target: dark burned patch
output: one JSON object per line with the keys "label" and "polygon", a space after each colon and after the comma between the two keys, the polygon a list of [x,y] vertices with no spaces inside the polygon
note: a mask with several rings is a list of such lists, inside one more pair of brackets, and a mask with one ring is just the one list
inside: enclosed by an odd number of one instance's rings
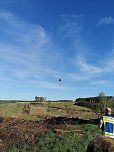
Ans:
{"label": "dark burned patch", "polygon": [[0,116],[0,123],[4,122],[3,121],[3,117]]}
{"label": "dark burned patch", "polygon": [[52,117],[52,118],[44,120],[44,123],[47,123],[51,125],[55,125],[56,123],[56,125],[65,124],[71,124],[75,125],[77,121],[78,123],[79,119],[80,118],[74,118],[60,117]]}
{"label": "dark burned patch", "polygon": [[77,133],[82,136],[83,136],[83,132],[81,128],[80,129],[79,125],[84,124],[97,124],[99,123],[99,119],[93,119],[87,120],[71,117],[72,118],[64,117],[52,117],[48,119],[46,119],[42,122],[48,126],[46,127],[52,128],[54,128],[52,129],[56,132],[54,133],[61,134],[62,134],[66,132],[71,132],[71,131],[75,133]]}
{"label": "dark burned patch", "polygon": [[56,125],[65,124],[70,124],[74,125],[79,124],[98,124],[99,123],[99,119],[88,119],[90,120],[76,118],[72,117],[71,118],[65,117],[54,117],[44,120],[44,123],[47,123],[51,125],[55,125],[56,123]]}

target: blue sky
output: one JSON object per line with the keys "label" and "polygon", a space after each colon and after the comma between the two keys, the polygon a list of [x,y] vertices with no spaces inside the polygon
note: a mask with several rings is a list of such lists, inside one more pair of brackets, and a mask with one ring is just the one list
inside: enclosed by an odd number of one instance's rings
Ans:
{"label": "blue sky", "polygon": [[[12,99],[31,100],[35,98],[35,96],[42,96],[47,97],[48,100],[69,99],[75,100],[76,98],[83,97],[97,96],[102,90],[107,95],[114,95],[114,10],[113,8],[114,4],[113,0],[63,0],[0,0],[0,99]],[[61,82],[58,81],[60,77]]]}

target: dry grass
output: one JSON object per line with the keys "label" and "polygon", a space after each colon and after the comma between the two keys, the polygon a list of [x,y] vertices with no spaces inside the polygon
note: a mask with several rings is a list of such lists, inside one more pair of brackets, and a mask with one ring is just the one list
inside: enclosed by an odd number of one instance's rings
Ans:
{"label": "dry grass", "polygon": [[31,115],[46,115],[47,113],[47,107],[37,106],[39,107],[31,107],[30,114]]}
{"label": "dry grass", "polygon": [[[97,116],[91,109],[78,106],[74,105],[74,103],[72,102],[45,102],[40,104],[34,105],[33,105],[28,102],[28,103],[19,102],[17,103],[6,103],[0,104],[0,115],[6,117],[22,118],[29,119],[37,119],[38,117],[41,118],[41,117],[43,118],[47,116],[62,116],[75,117],[79,117],[81,119],[88,119],[97,118]],[[30,113],[26,114],[27,113],[23,113],[23,107],[26,103],[27,106],[29,103],[30,107]]]}

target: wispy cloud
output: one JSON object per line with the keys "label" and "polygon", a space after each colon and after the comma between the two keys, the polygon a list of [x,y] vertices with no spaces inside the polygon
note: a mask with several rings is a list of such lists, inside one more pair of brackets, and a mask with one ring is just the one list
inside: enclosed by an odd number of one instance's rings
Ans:
{"label": "wispy cloud", "polygon": [[69,73],[68,76],[70,79],[77,81],[81,81],[90,80],[91,78],[91,76],[85,74],[85,75],[81,73]]}
{"label": "wispy cloud", "polygon": [[[55,76],[57,72],[58,71],[54,70],[53,71],[54,65],[59,58],[57,49],[53,46],[53,43],[49,34],[42,26],[33,24],[26,22],[21,19],[18,18],[14,15],[8,12],[4,11],[0,12],[0,20],[3,32],[3,34],[7,37],[7,41],[3,41],[2,38],[2,34],[0,38],[1,39],[0,48],[0,60],[2,61],[0,64],[2,72],[2,74],[6,74],[6,73],[10,74],[10,77],[12,74],[13,79],[16,78],[27,78],[32,77],[43,78],[43,75],[49,74],[49,70],[50,72],[51,70],[50,75],[55,77]],[[5,22],[5,26],[4,28],[4,24]]]}
{"label": "wispy cloud", "polygon": [[83,56],[78,56],[76,62],[78,66],[80,69],[80,71],[86,73],[87,75],[91,75],[103,73],[104,71],[103,67],[95,66],[87,63],[85,58],[81,57]]}
{"label": "wispy cloud", "polygon": [[[93,57],[93,53],[94,51],[89,49],[89,48],[83,40],[82,34],[83,32],[83,22],[84,16],[82,15],[63,15],[62,18],[64,22],[64,24],[60,27],[59,31],[62,35],[63,33],[63,37],[69,39],[69,44],[71,41],[73,51],[75,52],[74,56],[72,56],[71,62],[73,63],[72,66],[74,66],[74,70],[75,72],[68,73],[66,77],[76,81],[90,81],[90,82],[94,81],[95,78],[103,78],[104,75],[111,73],[114,71],[113,61],[114,60],[109,57],[109,54],[111,54],[111,49],[108,53],[108,55],[102,58],[103,59],[99,58],[96,60]],[[114,22],[114,20],[111,16],[100,19],[100,20],[98,24],[100,25],[103,24],[113,24]],[[92,58],[95,60],[94,61],[91,59]],[[91,56],[91,51],[92,53],[92,57]],[[90,42],[91,44],[91,39]],[[103,80],[102,83],[103,84]],[[105,79],[104,81],[105,82]],[[105,84],[107,83],[104,83]]]}
{"label": "wispy cloud", "polygon": [[[33,24],[28,22],[26,22],[23,20],[8,12],[6,12],[2,11],[1,13],[0,11],[0,16],[1,26],[5,28],[1,28],[5,31],[2,31],[9,36],[10,36],[10,38],[13,42],[18,43],[23,44],[23,45],[28,47],[29,46],[33,47],[33,46],[37,48],[37,49],[42,47],[48,43],[49,43],[50,39],[50,38],[47,32],[42,26]],[[5,25],[4,27],[4,23],[6,23]]]}
{"label": "wispy cloud", "polygon": [[73,40],[73,39],[78,37],[79,40],[79,36],[81,29],[82,31],[82,26],[81,22],[82,22],[84,16],[82,15],[72,14],[74,15],[67,15],[69,14],[65,15],[63,14],[62,16],[61,14],[62,22],[63,23],[59,29],[60,34],[65,38],[69,38],[69,39]]}
{"label": "wispy cloud", "polygon": [[104,85],[102,84],[107,85],[109,85],[109,82],[106,80],[95,81],[96,77],[98,79],[106,79],[103,77],[107,75],[108,74],[112,74],[110,73],[114,72],[114,66],[113,57],[112,59],[110,58],[106,58],[103,62],[103,64],[98,64],[97,66],[92,63],[94,62],[90,63],[86,62],[90,59],[88,58],[87,60],[87,58],[83,56],[78,54],[75,59],[75,65],[77,69],[78,72],[74,73],[69,73],[68,75],[72,80],[79,81],[85,81],[85,80],[89,82],[90,84],[94,85],[98,84],[101,85],[99,84]]}
{"label": "wispy cloud", "polygon": [[108,81],[104,80],[100,80],[98,81],[94,81],[89,84],[94,85],[102,85],[105,86],[103,85],[112,86],[112,84]]}
{"label": "wispy cloud", "polygon": [[114,24],[114,17],[113,19],[110,15],[109,17],[105,17],[100,19],[98,23],[98,25],[105,25],[108,24],[106,25]]}

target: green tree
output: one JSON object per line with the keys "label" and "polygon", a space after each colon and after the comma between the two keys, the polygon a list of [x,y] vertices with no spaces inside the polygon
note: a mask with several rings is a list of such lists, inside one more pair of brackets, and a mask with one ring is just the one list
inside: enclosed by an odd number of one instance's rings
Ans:
{"label": "green tree", "polygon": [[104,113],[104,109],[107,107],[113,107],[111,106],[112,100],[112,99],[107,97],[106,95],[105,97],[105,93],[102,91],[101,91],[98,96],[98,100],[97,103],[94,103],[94,101],[91,102],[91,106],[90,107],[98,116],[98,117],[102,115]]}
{"label": "green tree", "polygon": [[38,97],[36,95],[35,97],[35,101],[38,101]]}
{"label": "green tree", "polygon": [[106,97],[104,92],[101,91],[99,94],[98,99],[100,105],[99,106],[100,113],[103,113],[104,110],[107,106],[107,97]]}
{"label": "green tree", "polygon": [[100,92],[99,95],[98,99],[99,103],[99,108],[101,115],[103,113],[105,108],[108,107],[112,108],[113,99],[111,96],[111,98],[107,96],[106,97],[104,92]]}
{"label": "green tree", "polygon": [[35,96],[35,101],[39,102],[43,102],[46,101],[47,97],[41,97]]}

